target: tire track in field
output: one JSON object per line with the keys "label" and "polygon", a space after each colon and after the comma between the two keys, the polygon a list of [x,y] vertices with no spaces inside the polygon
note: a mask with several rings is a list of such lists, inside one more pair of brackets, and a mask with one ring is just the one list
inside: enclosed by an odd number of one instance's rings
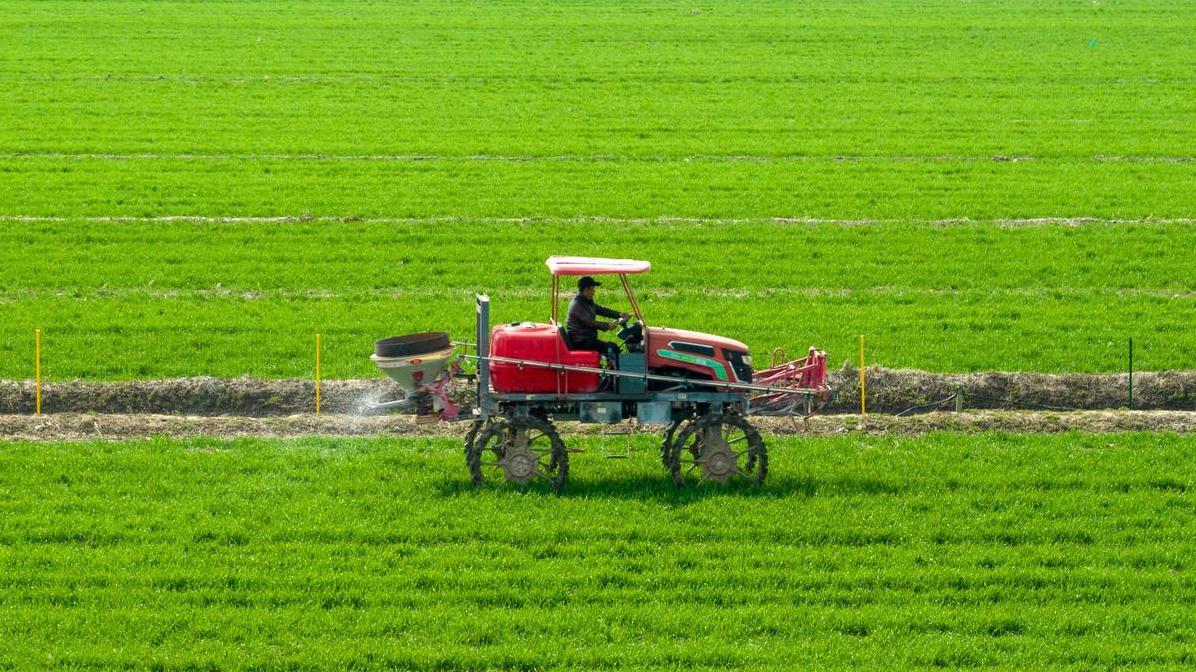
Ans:
{"label": "tire track in field", "polygon": [[1148,163],[1171,164],[1196,162],[1195,156],[1109,155],[1048,157],[1027,155],[798,155],[722,154],[693,154],[683,155],[649,154],[640,155],[580,154],[539,155],[533,154],[448,154],[392,153],[344,154],[312,152],[287,153],[219,152],[140,152],[118,153],[48,152],[0,152],[0,160],[42,159],[63,160],[102,160],[123,161],[146,160],[209,161],[303,161],[415,163],[422,162],[571,163],[687,163],[694,162],[727,163],[975,163],[983,162],[1014,163],[1033,161],[1113,163]]}
{"label": "tire track in field", "polygon": [[[1195,299],[1196,289],[1077,287],[1073,286],[960,288],[883,286],[863,287],[717,287],[705,286],[700,288],[645,288],[636,291],[637,296],[658,299],[678,297],[705,297],[743,299],[759,299],[776,297],[823,298],[924,295],[946,297],[1006,295],[1038,299],[1047,294],[1071,298],[1104,297],[1142,297],[1166,299]],[[229,287],[182,288],[176,287],[161,288],[139,286],[117,287],[72,287],[69,292],[61,288],[39,289],[0,289],[0,302],[53,297],[69,297],[73,299],[177,299],[181,298],[263,300],[332,299],[377,299],[394,300],[408,298],[471,299],[477,292],[476,288],[454,286],[373,288],[346,290],[324,289],[248,289]],[[541,299],[544,293],[543,288],[509,287],[500,289],[505,299]]]}
{"label": "tire track in field", "polygon": [[103,216],[89,215],[71,216],[15,214],[0,214],[0,221],[28,223],[160,223],[239,224],[338,223],[424,224],[476,223],[481,224],[601,224],[630,225],[714,225],[769,224],[862,226],[889,224],[914,224],[932,226],[973,225],[993,225],[1009,228],[1036,226],[1065,226],[1146,224],[1151,225],[1196,224],[1196,217],[1107,218],[1086,216],[979,219],[965,217],[938,219],[869,218],[865,219],[823,218],[786,216],[736,218],[677,216],[634,217],[582,216],[503,217],[477,216],[373,217],[354,215],[277,215],[273,216],[233,215],[164,215],[142,216],[120,215]]}

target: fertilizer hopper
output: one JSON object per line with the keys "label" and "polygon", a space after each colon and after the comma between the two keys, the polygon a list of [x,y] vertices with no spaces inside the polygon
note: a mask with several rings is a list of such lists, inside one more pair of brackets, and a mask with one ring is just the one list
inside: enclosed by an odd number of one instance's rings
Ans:
{"label": "fertilizer hopper", "polygon": [[448,400],[445,388],[457,365],[456,349],[445,332],[427,332],[383,339],[375,342],[375,352],[370,358],[381,370],[401,388],[406,395],[404,399],[373,405],[377,410],[414,407],[422,416],[435,411],[447,419],[454,419],[458,409]]}

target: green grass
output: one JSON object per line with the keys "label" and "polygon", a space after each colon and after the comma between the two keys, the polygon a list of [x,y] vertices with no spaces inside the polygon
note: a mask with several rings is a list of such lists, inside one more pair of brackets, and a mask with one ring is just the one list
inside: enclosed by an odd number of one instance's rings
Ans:
{"label": "green grass", "polygon": [[[1194,368],[1192,222],[1196,215],[1196,99],[1192,95],[1196,32],[1186,3],[933,2],[920,4],[747,2],[734,5],[532,3],[164,2],[13,2],[0,20],[0,378],[32,377],[31,331],[44,329],[49,378],[113,379],[189,375],[307,376],[312,331],[328,333],[328,376],[374,375],[365,356],[374,338],[431,327],[468,335],[473,290],[491,291],[500,320],[544,319],[544,256],[571,253],[648,257],[657,268],[641,285],[651,320],[738,337],[755,349],[825,347],[836,365],[853,355],[858,334],[868,334],[874,363],[934,370],[1112,371],[1122,369],[1123,342],[1135,336],[1140,368]],[[1097,218],[1096,224],[1005,229],[995,222],[1038,218]],[[331,218],[297,222],[178,222],[174,216]]]}
{"label": "green grass", "polygon": [[481,160],[450,158],[386,161],[232,158],[207,159],[114,157],[110,158],[36,156],[0,159],[0,201],[11,205],[6,214],[45,216],[169,216],[184,215],[470,217],[777,217],[933,219],[980,218],[1092,217],[1115,218],[1192,217],[1196,160],[1177,163],[1067,159],[1009,163],[971,158],[960,160],[915,159],[775,161],[692,160],[682,157],[645,161],[569,160]]}
{"label": "green grass", "polygon": [[[835,367],[855,355],[858,334],[867,334],[871,362],[936,370],[1121,371],[1128,336],[1136,337],[1138,369],[1196,368],[1196,336],[1189,327],[1196,312],[1196,228],[1157,223],[1006,227],[983,222],[942,226],[898,222],[867,225],[740,223],[439,222],[166,223],[71,221],[16,224],[0,231],[0,294],[6,318],[0,330],[0,378],[30,377],[33,328],[44,330],[44,373],[52,379],[101,379],[208,375],[308,376],[313,364],[313,331],[324,333],[326,375],[336,378],[378,375],[367,357],[375,338],[425,329],[445,329],[462,339],[473,334],[473,291],[490,292],[494,322],[548,318],[548,275],[542,260],[554,252],[635,254],[654,261],[653,272],[633,279],[650,323],[701,329],[742,339],[760,354],[782,345],[794,354],[812,343],[829,350]],[[604,301],[625,306],[617,287],[603,287]]]}
{"label": "green grass", "polygon": [[[0,456],[0,666],[162,669],[547,669],[552,668],[727,669],[996,667],[1009,669],[1190,668],[1193,660],[1196,545],[1194,438],[1160,435],[968,436],[941,434],[914,439],[773,439],[771,480],[763,490],[673,490],[658,463],[653,437],[568,439],[588,452],[572,456],[573,484],[562,497],[539,490],[475,490],[468,485],[457,440],[207,440],[66,444],[5,443]],[[626,449],[628,439],[634,451],[629,461],[602,458]]]}
{"label": "green grass", "polygon": [[782,2],[749,2],[720,6],[644,2],[593,7],[587,3],[424,3],[408,6],[346,2],[108,2],[17,2],[4,15],[4,96],[14,121],[0,130],[0,149],[11,152],[149,152],[390,154],[669,157],[692,155],[831,156],[1034,156],[1039,158],[1192,155],[1196,140],[1190,121],[1196,107],[1189,90],[1196,58],[1191,49],[1190,7],[1183,3],[927,2],[914,13],[901,3],[836,2],[805,6]]}

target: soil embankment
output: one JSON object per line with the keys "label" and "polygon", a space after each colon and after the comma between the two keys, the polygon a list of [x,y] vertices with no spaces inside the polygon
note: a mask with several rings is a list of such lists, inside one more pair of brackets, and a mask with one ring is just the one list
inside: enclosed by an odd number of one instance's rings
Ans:
{"label": "soil embankment", "polygon": [[[955,406],[942,400],[961,393],[965,409],[1106,410],[1127,407],[1129,378],[1123,374],[1052,374],[995,372],[948,374],[874,367],[867,370],[868,411],[877,413],[926,412]],[[314,384],[310,380],[237,378],[198,378],[113,382],[56,382],[43,384],[43,413],[162,414],[172,415],[272,417],[308,413],[314,409]],[[1142,372],[1134,375],[1134,408],[1138,410],[1196,410],[1196,371]],[[386,378],[325,381],[322,386],[322,411],[334,414],[367,415],[371,402],[398,398],[398,389]],[[820,410],[822,414],[851,413],[859,410],[858,369],[847,367],[829,375],[836,396]],[[35,403],[34,385],[28,381],[0,381],[0,414],[32,414]]]}

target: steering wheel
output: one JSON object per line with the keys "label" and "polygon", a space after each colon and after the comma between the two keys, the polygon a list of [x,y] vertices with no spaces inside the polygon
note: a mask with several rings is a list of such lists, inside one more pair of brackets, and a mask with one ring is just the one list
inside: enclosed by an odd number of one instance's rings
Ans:
{"label": "steering wheel", "polygon": [[634,315],[624,318],[620,318],[613,323],[618,330],[616,336],[627,345],[631,345],[642,341],[642,327]]}

